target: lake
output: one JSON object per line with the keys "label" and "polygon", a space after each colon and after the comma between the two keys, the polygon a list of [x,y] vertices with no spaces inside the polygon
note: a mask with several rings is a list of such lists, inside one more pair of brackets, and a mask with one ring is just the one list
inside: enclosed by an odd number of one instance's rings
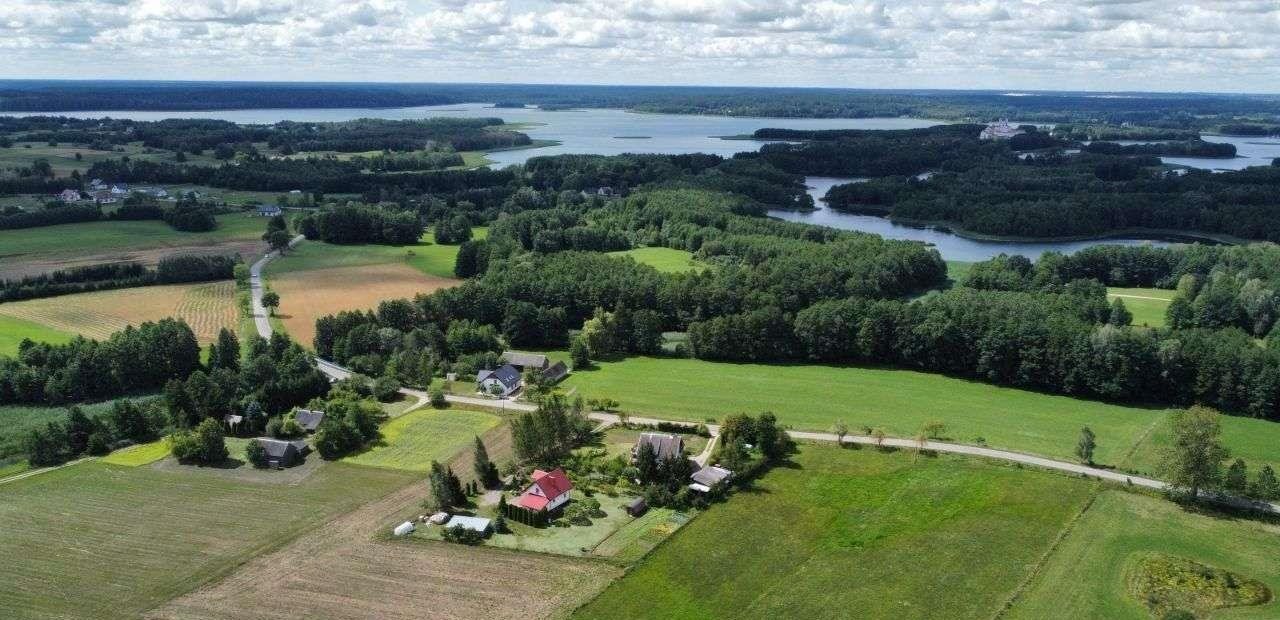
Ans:
{"label": "lake", "polygon": [[669,154],[710,153],[728,157],[738,152],[758,150],[763,142],[751,140],[723,140],[721,136],[746,135],[764,127],[798,129],[909,129],[939,125],[944,121],[907,118],[817,119],[738,117],[636,113],[612,109],[582,109],[549,111],[533,108],[495,108],[491,104],[469,104],[380,109],[275,109],[171,112],[101,111],[45,113],[81,118],[109,117],[151,121],[169,118],[211,118],[239,123],[268,124],[287,120],[303,122],[333,122],[367,118],[398,120],[434,117],[498,117],[509,123],[529,124],[519,129],[534,139],[558,140],[558,146],[495,152],[488,156],[499,166],[519,164],[534,156],[579,153],[614,155],[625,153],[665,153]]}
{"label": "lake", "polygon": [[918,241],[934,246],[945,260],[974,262],[988,260],[1000,254],[1020,254],[1035,260],[1044,252],[1054,251],[1068,254],[1097,245],[1138,245],[1169,246],[1170,242],[1132,238],[1080,241],[1040,242],[989,241],[970,239],[940,229],[914,227],[895,223],[884,217],[844,213],[830,209],[821,200],[833,185],[861,181],[866,179],[819,177],[808,177],[806,183],[818,209],[810,212],[771,210],[768,215],[784,220],[871,233],[890,239]]}

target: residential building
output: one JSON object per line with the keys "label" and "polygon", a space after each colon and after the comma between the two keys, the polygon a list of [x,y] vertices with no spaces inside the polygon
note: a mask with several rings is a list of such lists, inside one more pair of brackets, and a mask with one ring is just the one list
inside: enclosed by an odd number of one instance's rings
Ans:
{"label": "residential building", "polygon": [[568,375],[569,371],[567,366],[563,361],[559,361],[554,364],[544,369],[542,373],[544,384],[549,385],[553,385],[561,381]]}
{"label": "residential building", "polygon": [[64,202],[77,202],[81,200],[81,195],[79,191],[72,189],[65,189],[58,195],[58,199]]}
{"label": "residential building", "polygon": [[123,183],[116,183],[111,186],[110,191],[111,194],[117,196],[124,196],[129,193],[129,189],[127,184]]}
{"label": "residential building", "polygon": [[301,409],[295,410],[295,420],[306,432],[311,433],[316,431],[321,423],[325,415],[324,411]]}
{"label": "residential building", "polygon": [[999,140],[1008,139],[1023,133],[1023,131],[1010,124],[1007,119],[1002,119],[997,122],[988,124],[982,131],[979,136],[981,140]]}
{"label": "residential building", "polygon": [[303,440],[283,440],[268,438],[259,438],[255,440],[261,444],[265,451],[268,466],[275,468],[289,467],[299,463],[310,451],[310,446]]}
{"label": "residential building", "polygon": [[549,362],[548,357],[544,355],[517,351],[504,351],[500,358],[501,361],[514,367],[521,372],[523,372],[531,368],[536,369],[547,369]]}
{"label": "residential building", "polygon": [[486,394],[495,394],[495,388],[498,396],[507,397],[520,388],[522,384],[521,372],[511,365],[507,364],[495,370],[482,370],[477,373],[476,382],[480,391]]}
{"label": "residential building", "polygon": [[281,215],[282,211],[278,205],[270,204],[265,204],[263,205],[258,205],[257,210],[257,215],[264,217],[273,217],[279,215]]}
{"label": "residential building", "polygon": [[679,435],[660,433],[645,432],[640,435],[632,449],[632,459],[638,455],[643,446],[649,446],[659,461],[683,456],[684,450],[683,440]]}
{"label": "residential building", "polygon": [[533,472],[531,485],[515,500],[514,504],[523,508],[537,512],[555,510],[562,506],[569,501],[570,493],[573,488],[572,483],[561,467],[549,472],[537,469]]}
{"label": "residential building", "polygon": [[700,469],[691,475],[692,483],[688,485],[690,489],[701,492],[708,492],[717,485],[725,482],[732,478],[733,472],[727,469],[716,466],[708,466]]}

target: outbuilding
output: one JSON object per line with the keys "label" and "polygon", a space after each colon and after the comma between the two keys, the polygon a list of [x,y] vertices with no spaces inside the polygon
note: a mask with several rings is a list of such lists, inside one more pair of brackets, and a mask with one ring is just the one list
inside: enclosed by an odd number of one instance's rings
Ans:
{"label": "outbuilding", "polygon": [[446,527],[450,528],[457,527],[477,532],[483,534],[488,534],[492,528],[492,524],[491,520],[487,518],[468,516],[453,516],[448,522]]}
{"label": "outbuilding", "polygon": [[258,438],[257,440],[264,449],[268,467],[277,468],[289,467],[299,463],[310,451],[310,446],[303,440],[283,440],[268,438]]}
{"label": "outbuilding", "polygon": [[648,508],[646,501],[641,497],[635,498],[624,506],[624,510],[630,515],[634,517],[638,517],[646,512]]}

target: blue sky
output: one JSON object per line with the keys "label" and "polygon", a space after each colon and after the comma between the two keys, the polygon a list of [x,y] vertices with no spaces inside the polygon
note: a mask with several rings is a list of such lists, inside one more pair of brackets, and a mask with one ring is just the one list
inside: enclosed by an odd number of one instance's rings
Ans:
{"label": "blue sky", "polygon": [[442,81],[809,86],[1280,92],[1280,0],[1015,0],[882,2],[861,0],[481,0],[3,0],[0,9],[0,78],[210,79],[332,81]]}

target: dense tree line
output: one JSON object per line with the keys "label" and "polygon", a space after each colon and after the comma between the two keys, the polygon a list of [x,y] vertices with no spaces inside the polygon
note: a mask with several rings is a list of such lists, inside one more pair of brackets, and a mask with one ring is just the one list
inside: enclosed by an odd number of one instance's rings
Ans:
{"label": "dense tree line", "polygon": [[899,177],[874,179],[858,187],[836,186],[828,196],[828,206],[837,210],[880,213],[908,221],[949,223],[977,233],[1039,237],[1100,234],[1131,228],[1217,232],[1248,239],[1280,240],[1280,226],[1276,226],[1276,192],[1280,185],[1280,167],[1258,167],[1219,173],[1197,170],[1174,175],[1152,170],[1160,162],[1152,156],[1124,156],[1083,153],[1076,155],[1043,156],[1024,160],[1007,157],[968,163],[954,171],[947,166],[926,181]]}
{"label": "dense tree line", "polygon": [[141,401],[119,400],[101,417],[91,417],[78,407],[71,407],[63,421],[51,421],[42,428],[32,429],[24,439],[23,448],[32,466],[55,466],[82,456],[100,456],[123,444],[148,442],[154,440],[168,424],[167,414],[156,400]]}
{"label": "dense tree line", "polygon": [[1002,142],[977,140],[983,126],[956,124],[919,129],[897,130],[822,130],[816,131],[773,129],[757,129],[754,138],[775,140],[801,140],[797,143],[783,142],[766,144],[756,153],[740,153],[735,157],[743,159],[762,159],[779,169],[793,174],[842,177],[913,175],[940,167],[945,163],[955,166],[971,166],[986,160],[1012,157],[1010,145]]}
{"label": "dense tree line", "polygon": [[128,262],[80,266],[15,280],[0,280],[0,302],[45,297],[84,292],[160,284],[209,281],[233,278],[235,265],[240,262],[238,257],[209,255],[176,255],[162,258],[155,268],[148,268],[138,263]]}
{"label": "dense tree line", "polygon": [[146,323],[117,332],[103,342],[79,337],[66,344],[55,345],[25,341],[16,357],[0,357],[0,403],[38,403],[57,404],[102,400],[136,392],[156,390],[172,379],[183,379],[200,367],[200,349],[190,328],[180,320],[166,319],[153,323]]}
{"label": "dense tree line", "polygon": [[447,145],[458,151],[485,150],[530,144],[531,140],[523,133],[490,129],[505,124],[501,118],[438,118],[407,120],[362,119],[337,123],[301,122],[284,121],[271,126],[266,141],[273,148],[287,147],[297,151],[318,151],[359,152],[384,150],[393,151],[416,151],[440,145]]}
{"label": "dense tree line", "polygon": [[63,224],[95,221],[101,218],[102,214],[97,205],[59,205],[33,211],[26,211],[10,214],[0,215],[0,230],[39,227]]}
{"label": "dense tree line", "polygon": [[341,244],[375,243],[397,245],[413,244],[418,242],[426,229],[416,212],[397,210],[383,205],[373,206],[348,204],[331,208],[323,209],[300,218],[297,224],[299,231],[309,239]]}
{"label": "dense tree line", "polygon": [[1146,143],[1140,144],[1122,145],[1112,142],[1092,142],[1082,147],[1086,152],[1113,155],[1147,155],[1189,157],[1234,158],[1237,152],[1235,144],[1209,142],[1198,139],[1191,140]]}

